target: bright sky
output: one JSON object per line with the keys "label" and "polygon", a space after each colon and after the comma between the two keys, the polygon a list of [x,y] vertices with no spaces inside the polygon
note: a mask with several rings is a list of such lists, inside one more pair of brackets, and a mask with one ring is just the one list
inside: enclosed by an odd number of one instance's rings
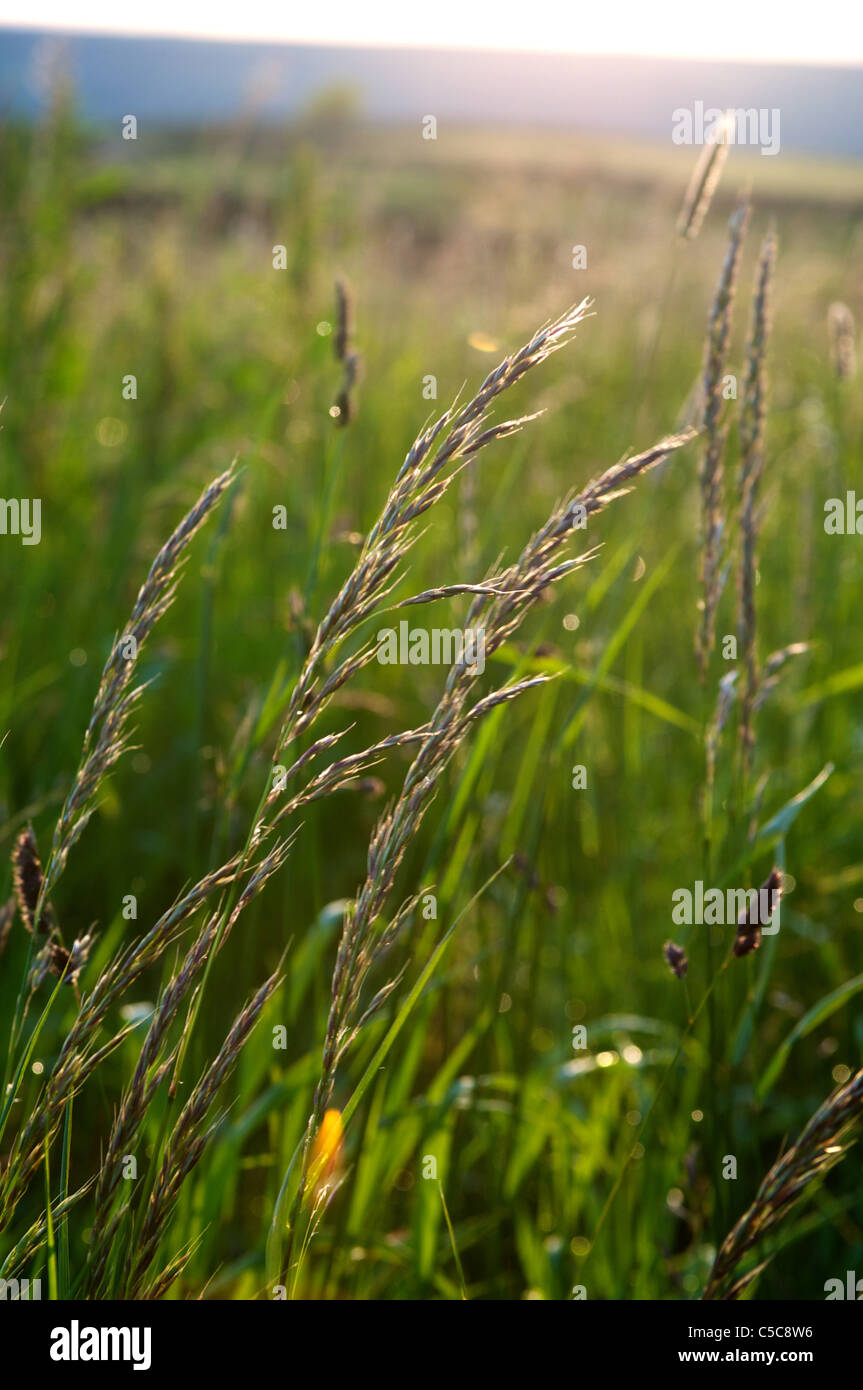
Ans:
{"label": "bright sky", "polygon": [[613,53],[790,61],[863,63],[863,4],[855,0],[713,0],[614,0],[598,4],[585,0],[409,0],[259,0],[243,0],[240,5],[219,4],[217,0],[146,0],[146,4],[125,6],[118,0],[29,0],[0,0],[0,24],[68,30],[324,42],[600,53]]}

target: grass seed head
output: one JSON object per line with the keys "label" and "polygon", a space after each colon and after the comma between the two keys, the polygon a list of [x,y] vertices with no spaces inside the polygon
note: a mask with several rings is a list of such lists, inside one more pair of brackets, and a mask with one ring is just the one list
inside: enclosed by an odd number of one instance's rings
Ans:
{"label": "grass seed head", "polygon": [[665,944],[663,950],[665,959],[672,973],[679,979],[683,979],[687,973],[688,965],[688,958],[683,948],[668,940]]}
{"label": "grass seed head", "polygon": [[771,920],[780,900],[782,889],[782,876],[778,869],[774,868],[759,890],[756,903],[745,910],[739,916],[737,926],[737,934],[733,947],[734,956],[739,957],[747,955],[759,947],[761,940],[761,928]]}
{"label": "grass seed head", "polygon": [[[43,885],[43,874],[36,839],[31,825],[19,835],[15,843],[12,856],[14,890],[22,920],[28,931],[33,931],[35,918]],[[51,932],[53,925],[50,908],[43,906],[36,929],[39,934],[47,935]]]}
{"label": "grass seed head", "polygon": [[834,372],[839,381],[850,380],[856,373],[857,368],[856,353],[856,328],[853,314],[847,305],[839,301],[830,304],[828,312],[828,325],[831,361]]}

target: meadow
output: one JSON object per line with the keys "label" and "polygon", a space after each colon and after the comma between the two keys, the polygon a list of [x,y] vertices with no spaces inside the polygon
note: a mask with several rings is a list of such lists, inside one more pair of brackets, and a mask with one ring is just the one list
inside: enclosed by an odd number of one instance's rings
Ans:
{"label": "meadow", "polygon": [[[7,1058],[0,1144],[0,1278],[35,1277],[56,1297],[409,1299],[693,1299],[704,1295],[719,1248],[780,1154],[863,1061],[863,752],[859,634],[860,536],[825,531],[825,504],[856,488],[863,424],[852,320],[863,316],[863,168],[731,152],[697,237],[674,230],[697,152],[528,130],[369,129],[332,99],[283,130],[248,122],[210,131],[91,131],[61,97],[41,124],[0,130],[0,451],[4,498],[41,498],[40,544],[2,535],[0,835],[4,867],[0,1015]],[[560,559],[599,549],[582,565],[537,584],[522,625],[502,633],[470,698],[490,701],[433,768],[434,797],[384,863],[368,847],[413,770],[417,743],[381,742],[425,727],[449,687],[441,666],[362,662],[331,690],[313,730],[302,726],[301,675],[321,649],[314,634],[359,559],[413,442],[452,405],[464,409],[497,365],[586,298],[557,334],[560,349],[514,377],[481,426],[537,415],[459,455],[364,623],[322,653],[320,683],[386,626],[462,627],[473,603],[503,613],[507,600],[461,590],[399,612],[397,601],[450,586],[494,584],[559,504],[621,461],[674,435],[674,448],[596,516]],[[799,1189],[761,1202],[783,1214],[734,1268],[746,1298],[824,1299],[826,1281],[863,1268],[863,1207],[857,1154],[828,1122]],[[154,558],[201,494],[236,461],[236,470],[191,542],[177,595],[140,646],[123,756],[106,753],[88,824],[43,883],[102,677]],[[765,354],[767,403],[754,590],[756,661],[798,643],[754,714],[749,766],[734,700],[717,735],[713,795],[704,792],[717,698],[746,684],[744,652],[724,655],[723,639],[739,633],[741,411],[761,249],[771,228],[777,239]],[[741,388],[728,398],[719,571],[728,566],[702,683],[696,649],[702,600],[705,335],[729,246],[729,217],[750,188],[723,369]],[[239,886],[217,871],[252,849],[288,710],[300,714],[293,755],[330,762],[378,749],[284,819],[286,839],[228,935]],[[82,1055],[99,1060],[45,1106],[69,1036],[103,973],[208,874],[214,881],[104,1012]],[[781,930],[736,957],[733,925],[676,925],[672,894],[697,884],[757,889],[776,867],[782,874]],[[326,1085],[334,967],[346,960],[370,982],[351,1018],[376,1001]],[[66,949],[92,932],[88,959],[30,982],[48,902]],[[203,954],[158,1038],[151,1025],[197,940]],[[385,957],[350,941],[350,923],[367,908],[370,939],[388,938]],[[688,971],[677,979],[662,951],[670,938],[688,954]],[[255,1026],[230,1040],[235,1018],[256,998]],[[549,677],[496,704],[491,692]],[[842,1101],[852,1122],[862,1106],[859,1087]],[[150,1264],[128,1275],[147,1239]]]}

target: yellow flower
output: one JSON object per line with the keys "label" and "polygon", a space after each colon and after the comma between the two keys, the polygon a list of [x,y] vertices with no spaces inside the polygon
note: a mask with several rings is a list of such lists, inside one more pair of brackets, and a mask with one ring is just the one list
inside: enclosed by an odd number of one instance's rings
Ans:
{"label": "yellow flower", "polygon": [[313,1143],[306,1186],[306,1194],[313,1192],[317,1197],[322,1190],[329,1187],[339,1175],[343,1146],[343,1129],[341,1113],[338,1109],[327,1109]]}

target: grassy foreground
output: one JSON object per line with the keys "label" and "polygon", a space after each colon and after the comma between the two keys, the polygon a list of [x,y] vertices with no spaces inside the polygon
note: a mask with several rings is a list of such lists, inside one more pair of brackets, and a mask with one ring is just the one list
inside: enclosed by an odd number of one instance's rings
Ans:
{"label": "grassy foreground", "polygon": [[[42,499],[41,543],[2,535],[0,814],[6,899],[13,896],[11,852],[31,823],[45,868],[104,668],[156,554],[210,481],[238,461],[239,471],[193,541],[179,594],[141,650],[130,749],[99,783],[96,809],[47,897],[65,945],[95,936],[74,986],[51,974],[29,989],[38,940],[17,914],[0,957],[0,1023],[12,1035],[0,1143],[0,1277],[38,1277],[59,1296],[406,1298],[696,1298],[704,1290],[718,1249],[781,1151],[862,1063],[863,761],[859,627],[860,537],[825,533],[825,503],[854,489],[863,436],[859,379],[837,372],[827,315],[837,300],[863,313],[863,189],[859,172],[731,157],[699,237],[687,243],[673,230],[694,157],[555,141],[527,132],[348,132],[326,123],[263,136],[251,129],[122,140],[82,133],[62,103],[40,129],[2,129],[0,444],[4,497]],[[473,697],[536,675],[556,678],[488,711],[435,773],[437,797],[405,847],[378,931],[414,893],[424,895],[383,962],[370,962],[370,995],[404,971],[336,1069],[324,1137],[316,1114],[338,941],[366,877],[369,842],[417,753],[405,743],[287,821],[297,838],[182,1001],[154,1055],[129,1146],[109,1151],[158,1002],[208,919],[203,905],[106,1011],[92,1049],[128,1030],[59,1108],[56,1131],[20,1191],[12,1179],[37,1141],[45,1088],[98,977],[188,889],[243,850],[271,777],[278,734],[320,621],[353,568],[413,440],[457,398],[463,408],[491,369],[574,302],[595,301],[569,343],[512,385],[492,421],[545,412],[511,436],[490,440],[420,520],[406,575],[376,617],[325,658],[324,673],[387,626],[463,625],[474,594],[392,612],[397,599],[506,570],[560,501],[624,458],[701,419],[702,346],[740,186],[751,179],[753,207],[741,255],[726,370],[742,384],[758,251],[772,219],[777,239],[756,601],[758,656],[806,642],[754,719],[752,769],[742,773],[735,706],[720,740],[715,793],[705,822],[705,745],[736,616],[738,399],[725,403],[729,578],[721,597],[706,684],[698,682],[701,438],[676,451],[594,520],[572,555],[601,544],[597,556],[542,591],[523,625],[493,652]],[[747,1258],[772,1256],[747,1296],[818,1300],[827,1280],[863,1267],[863,1200],[853,1158],[820,1182]],[[332,760],[425,725],[447,685],[442,667],[371,662],[341,687],[292,751],[346,729]],[[756,888],[775,865],[785,874],[781,930],[743,958],[729,957],[734,928],[672,923],[672,894],[697,882]],[[213,1107],[192,1113],[193,1137],[215,1129],[193,1164],[177,1119],[247,1001],[279,971]],[[330,412],[339,395],[337,276],[351,286],[350,348],[361,360],[346,428]],[[130,1256],[153,1234],[149,1274],[134,1289],[124,1282]],[[690,956],[685,980],[674,979],[662,955],[669,936]]]}

